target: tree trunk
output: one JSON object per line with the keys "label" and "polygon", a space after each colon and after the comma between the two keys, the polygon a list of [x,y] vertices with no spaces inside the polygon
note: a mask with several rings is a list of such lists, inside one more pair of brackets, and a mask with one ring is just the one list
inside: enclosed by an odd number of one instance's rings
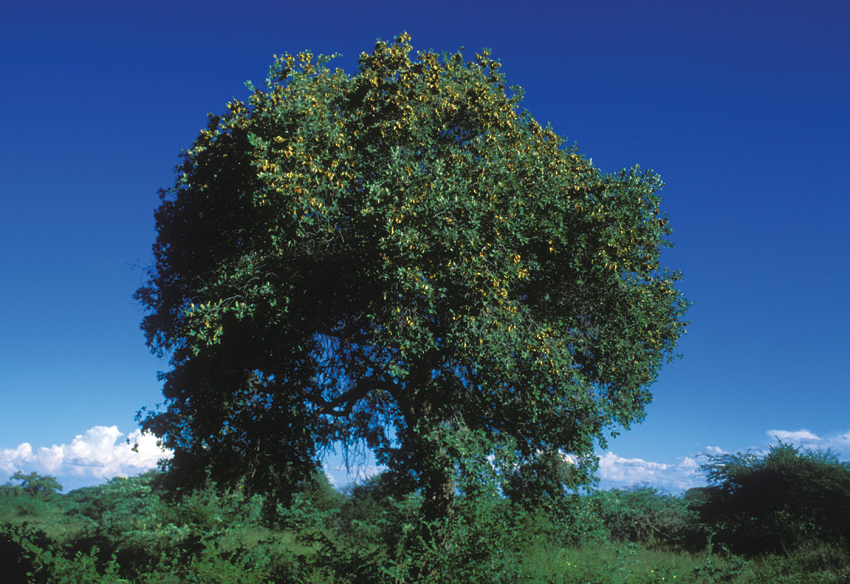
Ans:
{"label": "tree trunk", "polygon": [[413,553],[416,559],[410,573],[411,581],[416,582],[433,575],[433,571],[441,569],[442,552],[447,549],[451,523],[454,518],[454,500],[455,482],[453,469],[444,451],[423,460],[425,467],[420,476],[424,500],[420,509],[420,521],[417,531],[418,541],[414,543]]}
{"label": "tree trunk", "polygon": [[411,377],[410,387],[421,391],[410,391],[413,399],[404,406],[407,427],[413,429],[409,445],[414,453],[415,464],[418,468],[419,482],[424,500],[420,512],[421,526],[418,533],[427,548],[436,543],[439,548],[444,546],[448,535],[447,526],[454,514],[455,480],[454,463],[441,442],[439,428],[441,420],[435,415],[435,409],[427,395],[422,389],[430,375],[430,368],[423,368]]}
{"label": "tree trunk", "polygon": [[[429,522],[451,518],[454,512],[453,508],[455,487],[454,474],[449,467],[438,464],[448,460],[438,460],[434,466],[423,473],[423,493],[424,499],[421,514],[424,521]],[[443,456],[438,458],[448,458]]]}

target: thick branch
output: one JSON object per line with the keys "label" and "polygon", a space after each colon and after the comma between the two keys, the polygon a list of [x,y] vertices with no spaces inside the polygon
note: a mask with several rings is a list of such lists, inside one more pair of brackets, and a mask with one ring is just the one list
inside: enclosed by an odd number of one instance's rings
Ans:
{"label": "thick branch", "polygon": [[396,397],[400,388],[395,382],[386,379],[382,380],[370,378],[358,380],[353,387],[333,399],[329,400],[304,392],[304,396],[314,404],[319,406],[315,413],[319,415],[329,415],[339,417],[344,417],[350,415],[355,403],[376,389],[382,389]]}

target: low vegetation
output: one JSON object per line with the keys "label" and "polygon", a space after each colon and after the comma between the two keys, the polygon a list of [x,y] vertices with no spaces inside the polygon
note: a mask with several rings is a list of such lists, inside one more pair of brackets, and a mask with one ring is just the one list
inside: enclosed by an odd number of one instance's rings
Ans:
{"label": "low vegetation", "polygon": [[220,490],[211,482],[189,493],[166,489],[165,475],[155,471],[61,494],[56,478],[16,474],[13,482],[0,487],[0,563],[7,583],[283,583],[594,583],[717,583],[850,582],[850,553],[847,529],[850,506],[850,467],[829,453],[803,451],[783,444],[762,455],[743,454],[712,457],[704,467],[710,486],[675,496],[647,486],[541,499],[538,504],[461,484],[452,518],[424,525],[418,512],[422,502],[419,495],[400,495],[387,475],[377,475],[341,493],[332,488],[322,473],[303,485],[289,507],[234,489]]}

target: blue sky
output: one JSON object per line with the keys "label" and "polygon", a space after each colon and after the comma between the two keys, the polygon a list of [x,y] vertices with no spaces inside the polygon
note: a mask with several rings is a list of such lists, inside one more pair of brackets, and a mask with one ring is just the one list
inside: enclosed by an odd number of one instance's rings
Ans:
{"label": "blue sky", "polygon": [[[0,143],[0,454],[0,483],[17,470],[57,475],[67,489],[142,470],[158,457],[151,443],[135,456],[123,442],[136,431],[135,412],[161,402],[157,373],[168,365],[149,354],[138,326],[144,311],[131,299],[151,258],[158,188],[170,186],[180,150],[189,147],[211,112],[221,112],[229,99],[247,97],[246,80],[261,84],[276,53],[342,53],[336,64],[352,73],[360,53],[406,29],[416,50],[492,49],[510,83],[526,88],[524,106],[609,172],[639,164],[660,173],[667,186],[662,192],[676,247],[663,255],[664,264],[685,273],[682,289],[693,303],[689,332],[679,345],[685,358],[666,366],[655,386],[645,422],[611,441],[600,470],[603,488],[646,482],[674,491],[700,483],[698,454],[765,448],[776,439],[830,448],[850,461],[850,311],[846,302],[850,276],[850,4],[843,2],[740,1],[452,2],[225,2],[65,3],[35,0],[6,7],[0,23],[2,139]],[[333,459],[327,468],[338,484],[347,480]]]}

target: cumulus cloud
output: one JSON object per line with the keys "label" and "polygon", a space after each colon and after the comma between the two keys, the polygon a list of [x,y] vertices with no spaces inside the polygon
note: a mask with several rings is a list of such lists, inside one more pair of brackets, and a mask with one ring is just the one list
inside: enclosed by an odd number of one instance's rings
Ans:
{"label": "cumulus cloud", "polygon": [[627,459],[607,451],[600,459],[599,470],[597,475],[600,479],[600,488],[604,489],[619,488],[647,484],[654,487],[672,492],[679,492],[693,487],[702,486],[706,483],[699,473],[699,464],[694,458],[684,457],[672,464],[667,464],[648,461],[638,458]]}
{"label": "cumulus cloud", "polygon": [[787,444],[791,444],[813,450],[831,450],[842,459],[850,458],[850,431],[844,434],[823,438],[805,429],[801,429],[796,431],[776,430],[771,430],[767,432],[768,436],[775,441],[780,441]]}
{"label": "cumulus cloud", "polygon": [[721,455],[726,454],[726,451],[719,447],[713,446],[709,446],[705,448],[705,454],[713,456],[717,456]]}
{"label": "cumulus cloud", "polygon": [[[75,437],[69,444],[55,445],[34,450],[30,444],[22,443],[17,448],[0,450],[0,471],[8,477],[20,470],[26,473],[35,472],[39,474],[55,476],[66,490],[97,484],[116,476],[131,476],[155,467],[159,459],[168,457],[172,454],[157,447],[155,437],[136,430],[127,437],[129,441],[118,439],[124,436],[116,426],[95,426],[83,434]],[[132,444],[139,444],[135,452]]]}

